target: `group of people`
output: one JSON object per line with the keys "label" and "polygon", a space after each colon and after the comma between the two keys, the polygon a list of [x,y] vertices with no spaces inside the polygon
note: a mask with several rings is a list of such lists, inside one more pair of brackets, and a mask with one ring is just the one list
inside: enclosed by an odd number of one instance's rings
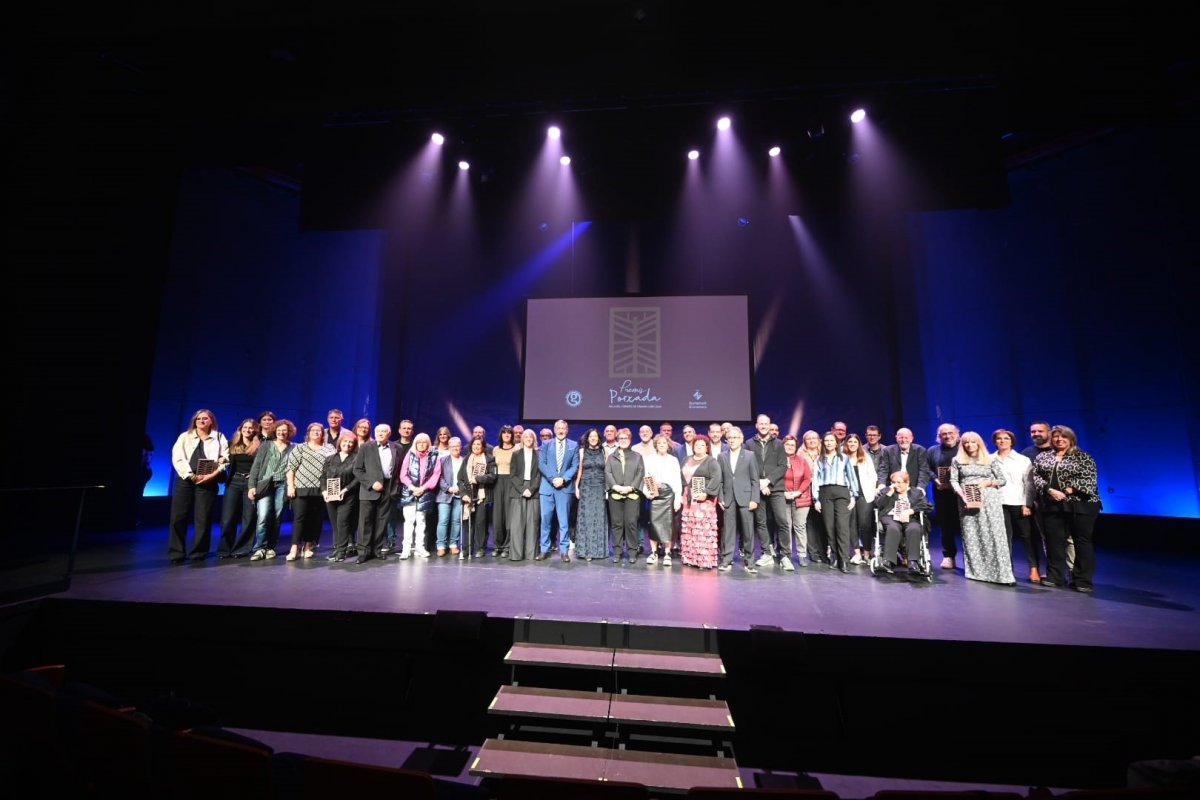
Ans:
{"label": "group of people", "polygon": [[[868,426],[862,439],[839,420],[826,432],[783,436],[767,415],[758,415],[751,439],[731,423],[709,425],[706,433],[686,424],[677,442],[670,422],[651,428],[592,428],[575,441],[564,419],[539,432],[519,425],[503,426],[494,445],[477,426],[466,444],[443,425],[432,438],[404,419],[396,429],[361,418],[347,430],[341,410],[330,409],[326,424],[311,422],[298,443],[296,424],[269,411],[241,422],[231,442],[225,439],[211,410],[200,409],[172,447],[173,485],[168,555],[173,564],[208,557],[213,507],[221,484],[226,485],[217,550],[218,558],[274,559],[285,506],[292,506],[293,524],[288,560],[313,557],[327,516],[334,534],[330,561],[433,557],[585,560],[607,559],[632,565],[644,554],[646,564],[730,571],[738,559],[746,572],[823,564],[842,572],[874,560],[890,573],[904,563],[911,574],[922,570],[913,555],[934,521],[940,529],[944,569],[955,569],[961,538],[966,578],[1014,584],[1011,551],[1014,538],[1024,542],[1032,582],[1091,592],[1095,563],[1091,534],[1100,505],[1095,464],[1068,427],[1037,421],[1030,426],[1031,445],[1018,454],[1015,433],[1001,428],[991,435],[992,453],[981,436],[946,423],[937,430],[938,443],[926,449],[903,427],[885,447],[878,426]],[[195,537],[186,549],[187,523],[194,513]],[[882,530],[882,553],[875,552],[877,529]]]}

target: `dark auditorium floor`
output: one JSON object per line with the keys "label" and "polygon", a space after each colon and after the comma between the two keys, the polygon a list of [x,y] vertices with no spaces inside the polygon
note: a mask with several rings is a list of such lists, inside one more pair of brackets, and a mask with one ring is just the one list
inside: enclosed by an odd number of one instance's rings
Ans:
{"label": "dark auditorium floor", "polygon": [[[966,580],[961,569],[936,571],[934,583],[911,582],[899,574],[874,580],[864,566],[849,575],[811,566],[789,574],[770,567],[752,576],[737,568],[726,574],[683,567],[617,566],[608,561],[562,563],[559,559],[516,563],[489,558],[464,562],[454,558],[375,561],[361,566],[326,562],[327,545],[311,559],[285,562],[288,531],[286,525],[277,559],[261,561],[209,559],[175,566],[166,561],[166,528],[148,528],[121,534],[90,534],[81,543],[71,588],[64,596],[75,599],[206,604],[282,608],[419,613],[446,610],[484,611],[491,617],[592,621],[746,630],[752,625],[771,625],[790,631],[850,636],[1200,650],[1200,582],[1196,581],[1198,556],[1100,550],[1094,596],[1037,586],[1020,579],[1014,588]],[[1028,573],[1022,559],[1014,567],[1019,579]]]}

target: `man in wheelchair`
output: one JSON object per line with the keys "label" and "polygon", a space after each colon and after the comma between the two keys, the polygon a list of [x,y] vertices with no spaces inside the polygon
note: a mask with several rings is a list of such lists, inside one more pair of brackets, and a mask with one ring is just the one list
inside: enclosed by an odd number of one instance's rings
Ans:
{"label": "man in wheelchair", "polygon": [[877,495],[874,504],[879,525],[885,536],[883,548],[877,542],[871,568],[873,575],[879,570],[894,574],[897,560],[897,553],[902,533],[905,539],[909,575],[927,577],[931,576],[927,540],[927,514],[933,509],[921,488],[910,486],[910,478],[907,471],[897,470],[889,476],[890,484],[888,490]]}

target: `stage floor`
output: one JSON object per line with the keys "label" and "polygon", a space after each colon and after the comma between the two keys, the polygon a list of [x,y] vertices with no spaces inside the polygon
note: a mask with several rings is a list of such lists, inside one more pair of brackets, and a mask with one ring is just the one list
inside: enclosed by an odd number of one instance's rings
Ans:
{"label": "stage floor", "polygon": [[[753,576],[737,568],[726,574],[683,567],[619,566],[606,561],[564,563],[558,559],[515,563],[489,558],[463,562],[454,558],[375,561],[361,566],[326,562],[327,545],[311,559],[285,562],[288,531],[285,525],[279,557],[264,561],[210,559],[176,566],[166,561],[166,528],[148,528],[121,534],[90,534],[80,543],[71,588],[60,596],[73,599],[399,613],[469,610],[486,612],[490,617],[580,621],[745,630],[753,626],[775,626],[787,631],[846,636],[1185,650],[1200,650],[1200,581],[1195,580],[1200,557],[1100,550],[1094,596],[1020,582],[1015,588],[966,580],[961,569],[936,571],[934,583],[911,582],[900,574],[873,579],[865,566],[847,575],[814,565],[788,574],[770,567]],[[1018,577],[1028,574],[1022,559],[1014,566]]]}

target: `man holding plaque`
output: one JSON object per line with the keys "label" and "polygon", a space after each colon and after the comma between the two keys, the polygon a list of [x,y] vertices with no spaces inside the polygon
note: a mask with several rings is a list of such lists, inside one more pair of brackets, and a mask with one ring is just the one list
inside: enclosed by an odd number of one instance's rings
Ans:
{"label": "man holding plaque", "polygon": [[935,518],[940,532],[943,552],[942,569],[955,569],[957,552],[957,539],[961,537],[961,527],[958,504],[959,499],[951,485],[950,478],[951,465],[959,451],[960,430],[953,423],[943,423],[937,430],[938,445],[931,447],[927,452],[929,471],[933,479],[934,492]]}

